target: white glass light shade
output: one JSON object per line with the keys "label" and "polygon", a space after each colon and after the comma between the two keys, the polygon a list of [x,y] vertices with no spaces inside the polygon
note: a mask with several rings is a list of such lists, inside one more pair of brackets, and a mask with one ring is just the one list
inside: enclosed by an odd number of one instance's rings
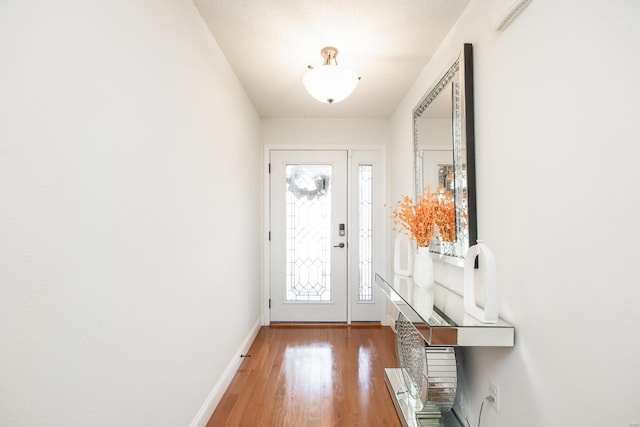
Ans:
{"label": "white glass light shade", "polygon": [[353,70],[337,65],[328,64],[315,68],[309,69],[305,74],[303,78],[303,83],[306,89],[312,97],[321,102],[330,104],[339,102],[345,99],[352,94],[356,87],[359,79],[357,74]]}

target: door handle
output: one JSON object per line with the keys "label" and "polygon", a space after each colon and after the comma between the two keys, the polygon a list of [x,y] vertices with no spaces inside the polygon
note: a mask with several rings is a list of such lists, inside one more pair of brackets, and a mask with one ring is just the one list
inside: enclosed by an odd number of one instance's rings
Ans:
{"label": "door handle", "polygon": [[345,243],[340,243],[337,245],[332,246],[338,248],[343,248],[345,247]]}

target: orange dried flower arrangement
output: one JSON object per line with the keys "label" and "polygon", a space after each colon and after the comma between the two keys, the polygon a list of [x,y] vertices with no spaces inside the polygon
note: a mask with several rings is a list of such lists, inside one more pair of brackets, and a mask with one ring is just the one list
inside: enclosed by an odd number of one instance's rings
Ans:
{"label": "orange dried flower arrangement", "polygon": [[455,216],[455,203],[452,195],[440,187],[437,192],[431,192],[427,186],[415,204],[410,196],[405,196],[398,202],[393,210],[394,225],[393,230],[407,235],[415,241],[418,246],[428,247],[433,239],[437,237],[443,241],[452,242],[456,241]]}

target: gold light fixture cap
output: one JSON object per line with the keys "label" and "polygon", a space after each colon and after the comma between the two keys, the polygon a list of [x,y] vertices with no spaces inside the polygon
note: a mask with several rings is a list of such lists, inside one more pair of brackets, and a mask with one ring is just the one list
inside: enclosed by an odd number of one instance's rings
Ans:
{"label": "gold light fixture cap", "polygon": [[332,46],[326,46],[328,47],[324,47],[321,51],[321,54],[324,59],[324,64],[322,65],[329,65],[332,59],[333,59],[337,66],[337,63],[336,58],[339,52],[337,48]]}

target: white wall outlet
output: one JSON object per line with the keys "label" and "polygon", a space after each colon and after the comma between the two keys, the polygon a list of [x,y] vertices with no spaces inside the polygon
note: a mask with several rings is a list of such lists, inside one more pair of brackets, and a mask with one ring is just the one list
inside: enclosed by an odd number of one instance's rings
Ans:
{"label": "white wall outlet", "polygon": [[499,403],[499,386],[497,385],[492,381],[490,381],[489,384],[489,396],[493,399],[489,401],[496,411],[499,411],[500,406]]}

